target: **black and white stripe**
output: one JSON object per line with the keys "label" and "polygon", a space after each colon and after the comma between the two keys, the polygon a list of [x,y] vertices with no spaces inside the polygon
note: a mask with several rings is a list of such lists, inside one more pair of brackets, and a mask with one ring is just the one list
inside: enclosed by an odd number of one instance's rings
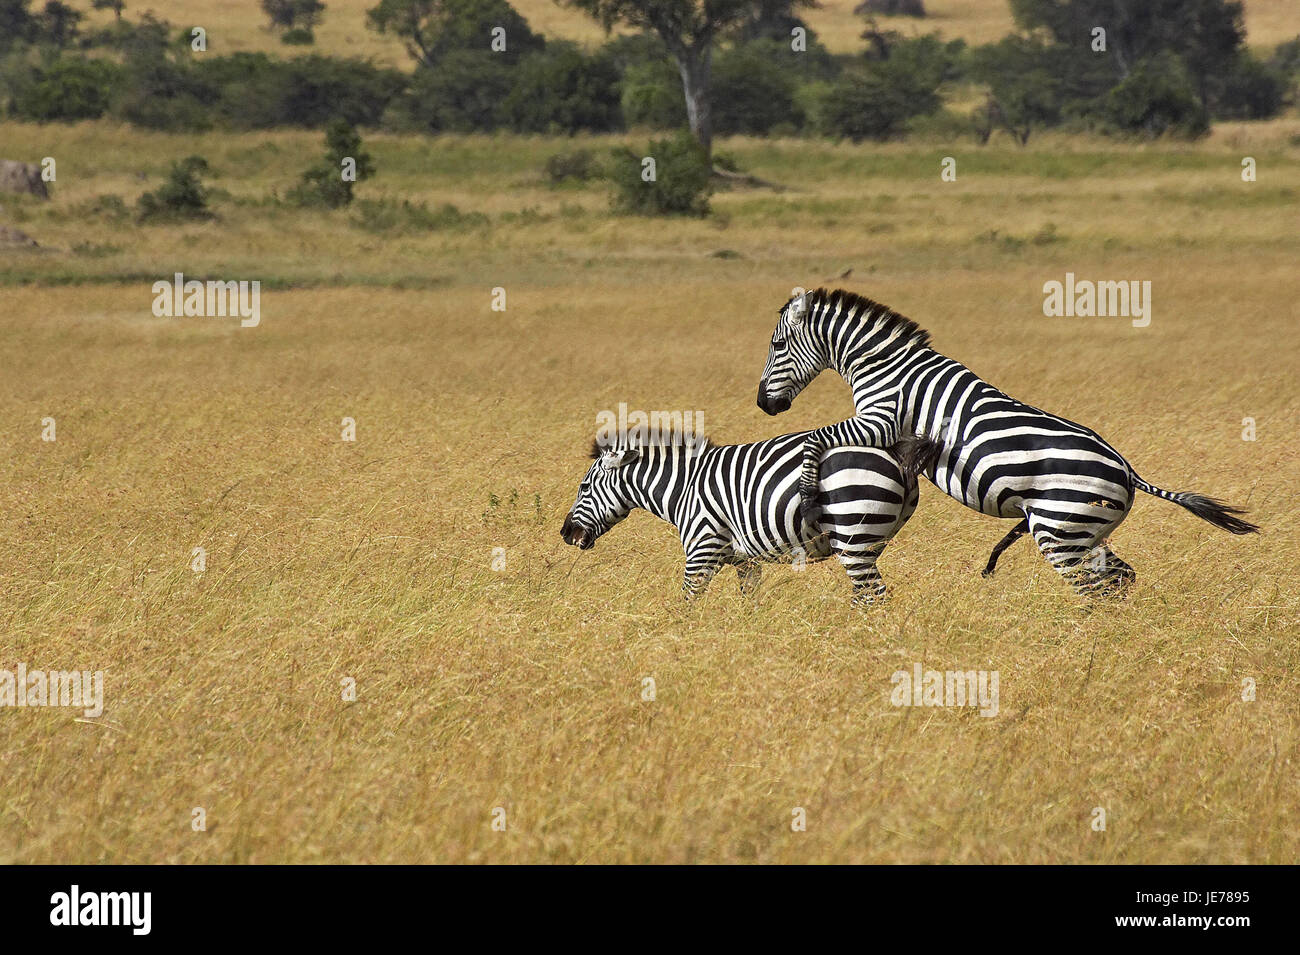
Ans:
{"label": "black and white stripe", "polygon": [[[832,367],[852,386],[857,417],[810,433],[801,484],[807,501],[813,501],[819,451],[832,444],[890,445],[906,434],[925,435],[943,447],[928,477],[944,492],[984,515],[1022,519],[994,549],[984,573],[991,574],[1002,550],[1028,531],[1048,560],[1082,592],[1132,583],[1133,569],[1113,553],[1106,540],[1128,514],[1137,489],[1177,503],[1204,519],[1237,535],[1257,531],[1256,526],[1234,516],[1243,512],[1198,494],[1169,492],[1144,482],[1115,449],[1090,429],[1019,402],[979,378],[965,366],[932,350],[928,333],[907,318],[853,292],[819,290],[793,298],[782,308],[759,387],[758,405],[769,414],[779,414],[821,371]],[[816,527],[817,506],[811,503],[807,517]]]}
{"label": "black and white stripe", "polygon": [[688,447],[656,445],[593,447],[594,461],[580,485],[578,496],[560,531],[565,542],[586,549],[638,506],[678,527],[687,562],[682,586],[689,597],[703,592],[714,575],[727,564],[736,567],[743,591],[749,592],[760,580],[760,562],[824,559],[834,554],[853,580],[854,603],[871,603],[886,592],[876,564],[883,549],[913,513],[918,498],[917,475],[931,465],[940,448],[932,442],[908,438],[887,450],[867,447],[835,447],[819,452],[820,480],[814,492],[825,518],[818,533],[801,520],[799,484],[810,431],[745,445]]}

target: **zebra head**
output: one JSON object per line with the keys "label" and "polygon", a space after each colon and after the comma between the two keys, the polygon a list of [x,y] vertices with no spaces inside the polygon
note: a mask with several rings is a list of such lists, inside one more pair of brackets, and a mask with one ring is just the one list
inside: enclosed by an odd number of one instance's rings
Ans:
{"label": "zebra head", "polygon": [[882,367],[884,363],[930,344],[929,333],[909,319],[864,296],[841,289],[830,291],[821,288],[792,298],[781,310],[759,387],[758,406],[771,416],[786,411],[801,391],[822,371],[832,367],[854,385],[854,375]]}
{"label": "zebra head", "polygon": [[610,450],[593,447],[594,461],[581,483],[574,505],[566,517],[560,532],[562,540],[583,550],[591,549],[598,538],[629,515],[633,505],[622,469],[638,459],[639,453],[635,447]]}
{"label": "zebra head", "polygon": [[768,357],[759,383],[757,404],[767,415],[777,415],[787,410],[798,395],[829,363],[824,339],[814,334],[809,319],[812,310],[807,293],[802,293],[789,300],[780,311],[777,325],[770,344]]}

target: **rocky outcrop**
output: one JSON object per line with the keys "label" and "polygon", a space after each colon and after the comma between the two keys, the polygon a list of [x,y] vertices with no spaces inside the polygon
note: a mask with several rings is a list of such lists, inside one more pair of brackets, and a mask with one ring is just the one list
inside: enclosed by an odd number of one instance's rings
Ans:
{"label": "rocky outcrop", "polygon": [[0,192],[5,192],[34,195],[44,199],[49,199],[47,186],[41,175],[41,168],[37,165],[14,160],[0,159]]}

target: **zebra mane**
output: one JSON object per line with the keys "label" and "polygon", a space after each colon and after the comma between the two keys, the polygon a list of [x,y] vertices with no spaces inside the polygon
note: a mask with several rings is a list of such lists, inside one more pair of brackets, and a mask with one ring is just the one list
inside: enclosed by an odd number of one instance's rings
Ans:
{"label": "zebra mane", "polygon": [[[628,441],[624,446],[631,448],[664,448],[687,447],[680,441],[672,441],[661,439]],[[602,442],[599,437],[594,437],[589,452],[590,460],[599,460],[606,452],[618,449],[619,443],[610,444]],[[692,439],[690,446],[694,452],[698,453],[711,448],[721,447],[705,435]]]}
{"label": "zebra mane", "polygon": [[856,321],[865,324],[869,323],[877,329],[900,332],[894,348],[899,348],[910,345],[924,347],[931,344],[930,333],[912,320],[873,300],[859,294],[841,289],[829,291],[823,287],[808,293],[808,301],[811,306],[825,305],[825,314],[836,315],[848,310],[856,310]]}

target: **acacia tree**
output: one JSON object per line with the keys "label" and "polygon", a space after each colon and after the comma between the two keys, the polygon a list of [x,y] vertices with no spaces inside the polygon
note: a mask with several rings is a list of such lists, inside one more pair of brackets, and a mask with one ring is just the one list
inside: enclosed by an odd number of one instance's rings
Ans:
{"label": "acacia tree", "polygon": [[[689,129],[707,153],[711,155],[712,126],[710,92],[712,49],[721,33],[751,21],[763,5],[761,0],[556,0],[561,4],[579,9],[595,18],[607,31],[617,24],[653,31],[664,41],[681,74]],[[790,6],[811,6],[815,0],[793,0]]]}
{"label": "acacia tree", "polygon": [[434,68],[450,52],[488,52],[494,29],[501,29],[507,39],[504,49],[496,55],[504,62],[513,64],[525,53],[542,49],[546,43],[543,38],[531,30],[526,20],[505,0],[379,0],[376,6],[367,11],[367,26],[380,32],[397,35],[406,41],[410,55],[423,67]]}
{"label": "acacia tree", "polygon": [[92,0],[92,8],[98,10],[112,10],[115,15],[116,20],[120,23],[122,19],[123,12],[125,8],[125,0]]}

